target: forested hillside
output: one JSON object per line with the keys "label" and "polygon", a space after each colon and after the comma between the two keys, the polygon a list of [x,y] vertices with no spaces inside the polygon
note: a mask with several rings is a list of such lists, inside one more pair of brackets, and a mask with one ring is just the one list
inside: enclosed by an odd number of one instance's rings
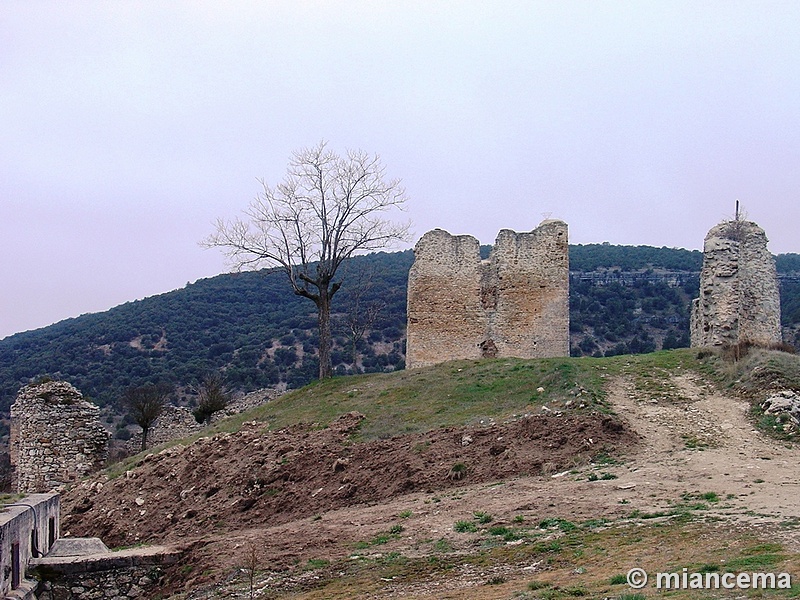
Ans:
{"label": "forested hillside", "polygon": [[[125,387],[165,381],[179,388],[194,384],[207,373],[223,370],[229,387],[243,391],[280,384],[295,388],[312,380],[316,373],[316,316],[313,303],[292,294],[281,271],[263,271],[221,275],[196,282],[178,290],[126,304],[101,313],[87,315],[0,340],[0,410],[7,410],[20,386],[43,375],[68,380],[100,405],[116,404]],[[571,246],[571,343],[573,355],[605,355],[642,352],[688,345],[689,302],[697,294],[701,252],[676,249],[595,244]],[[407,274],[413,260],[412,251],[379,253],[352,259],[343,273],[344,285],[334,302],[335,320],[334,366],[338,374],[403,369]],[[800,325],[800,281],[786,278],[782,286],[783,317],[785,326]],[[800,255],[781,255],[777,262],[780,272],[800,272]],[[365,328],[363,339],[351,333],[347,323],[356,314]],[[363,323],[363,315],[375,312],[374,323]]]}

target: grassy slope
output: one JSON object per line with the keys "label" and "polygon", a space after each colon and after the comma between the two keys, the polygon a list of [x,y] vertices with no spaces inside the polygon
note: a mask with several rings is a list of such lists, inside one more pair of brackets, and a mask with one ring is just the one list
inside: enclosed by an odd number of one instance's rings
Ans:
{"label": "grassy slope", "polygon": [[[293,392],[240,417],[241,421],[256,419],[269,422],[270,429],[281,428],[297,422],[310,422],[324,425],[345,412],[357,411],[367,415],[360,432],[361,439],[375,439],[400,433],[425,431],[435,428],[490,421],[502,421],[527,413],[540,412],[543,404],[554,410],[566,410],[565,403],[572,400],[569,409],[607,412],[605,383],[607,378],[624,371],[643,374],[636,381],[645,386],[660,373],[666,374],[677,368],[692,368],[697,364],[692,351],[685,350],[607,358],[496,359],[477,361],[455,361],[427,368],[390,373],[338,378],[314,384]],[[233,422],[227,426],[238,426]]]}
{"label": "grassy slope", "polygon": [[[608,412],[605,384],[608,378],[621,373],[633,375],[636,386],[641,392],[664,395],[671,393],[668,375],[679,369],[701,369],[693,350],[681,349],[641,355],[628,355],[605,358],[496,359],[476,361],[454,361],[431,367],[387,373],[337,377],[290,392],[260,407],[230,418],[189,438],[170,442],[169,446],[219,432],[237,432],[246,421],[263,421],[272,431],[300,423],[313,423],[325,426],[346,412],[356,411],[366,416],[359,429],[357,441],[384,438],[403,433],[428,431],[435,428],[495,421],[500,422],[522,415],[541,412],[543,405],[552,410],[574,410]],[[146,455],[140,454],[112,467],[114,472],[136,462]]]}
{"label": "grassy slope", "polygon": [[[624,573],[633,566],[676,572],[686,567],[693,572],[753,571],[798,572],[799,554],[747,528],[731,528],[703,515],[711,505],[726,509],[726,498],[698,493],[675,499],[673,510],[651,514],[633,513],[619,522],[589,521],[584,523],[515,521],[500,528],[476,519],[472,535],[476,538],[474,553],[454,555],[443,543],[431,539],[432,551],[427,557],[409,558],[398,552],[385,552],[332,563],[321,559],[304,567],[317,573],[319,586],[292,596],[299,599],[348,598],[379,592],[389,580],[426,583],[456,577],[465,564],[487,573],[484,585],[441,597],[566,599],[574,597],[637,599],[661,596],[651,587],[638,593],[624,583]],[[359,434],[362,439],[378,438],[396,433],[489,420],[499,421],[539,409],[543,405],[562,410],[566,400],[587,410],[609,411],[605,398],[605,382],[614,375],[630,376],[638,396],[662,398],[678,392],[670,386],[670,376],[692,370],[724,388],[749,394],[767,365],[772,380],[776,371],[794,381],[800,357],[758,350],[736,364],[727,363],[715,355],[698,359],[696,349],[598,359],[574,358],[531,360],[509,359],[453,362],[429,368],[394,373],[341,378],[313,384],[219,426],[233,432],[246,420],[265,420],[273,430],[299,422],[326,424],[342,413],[355,410],[368,415]],[[682,599],[709,597],[762,597],[761,592],[740,594],[717,591],[711,594],[692,590],[672,591],[667,596]],[[546,564],[527,580],[502,575],[508,564]],[[800,596],[796,581],[792,589],[764,593],[767,597],[791,598]],[[523,545],[507,545],[508,540],[525,540]],[[365,545],[385,544],[383,539]]]}

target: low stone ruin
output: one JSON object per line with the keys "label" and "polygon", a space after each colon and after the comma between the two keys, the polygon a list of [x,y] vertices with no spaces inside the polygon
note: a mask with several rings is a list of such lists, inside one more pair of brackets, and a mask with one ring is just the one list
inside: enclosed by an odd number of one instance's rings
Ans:
{"label": "low stone ruin", "polygon": [[100,408],[86,400],[78,390],[70,384],[62,381],[50,381],[24,386],[19,392],[15,402],[11,407],[11,430],[9,448],[11,462],[14,473],[14,487],[18,493],[34,493],[58,490],[65,485],[101,468],[107,459],[109,434],[100,423]]}

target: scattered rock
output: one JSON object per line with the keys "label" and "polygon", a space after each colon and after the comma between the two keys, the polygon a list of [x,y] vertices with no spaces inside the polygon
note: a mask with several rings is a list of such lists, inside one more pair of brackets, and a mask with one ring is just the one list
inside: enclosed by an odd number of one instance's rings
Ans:
{"label": "scattered rock", "polygon": [[774,415],[783,414],[787,414],[792,421],[794,425],[800,424],[800,396],[792,390],[782,390],[772,395],[764,401],[761,405],[762,410],[767,414]]}

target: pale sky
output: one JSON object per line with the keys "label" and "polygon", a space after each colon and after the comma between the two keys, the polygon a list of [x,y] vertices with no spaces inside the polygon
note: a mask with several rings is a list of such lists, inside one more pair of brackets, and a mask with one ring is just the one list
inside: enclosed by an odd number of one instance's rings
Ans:
{"label": "pale sky", "polygon": [[528,231],[549,215],[570,225],[570,241],[700,248],[707,229],[733,213],[735,198],[767,232],[773,253],[800,252],[797,229],[800,212],[800,3],[752,1],[516,2],[411,2],[75,1],[1,0],[0,17],[0,337],[173,289],[227,270],[221,252],[199,247],[216,217],[236,217],[259,191],[259,177],[276,184],[284,175],[290,152],[326,140],[333,149],[359,148],[381,156],[390,176],[404,180],[415,239],[436,226],[492,243],[500,228]]}

